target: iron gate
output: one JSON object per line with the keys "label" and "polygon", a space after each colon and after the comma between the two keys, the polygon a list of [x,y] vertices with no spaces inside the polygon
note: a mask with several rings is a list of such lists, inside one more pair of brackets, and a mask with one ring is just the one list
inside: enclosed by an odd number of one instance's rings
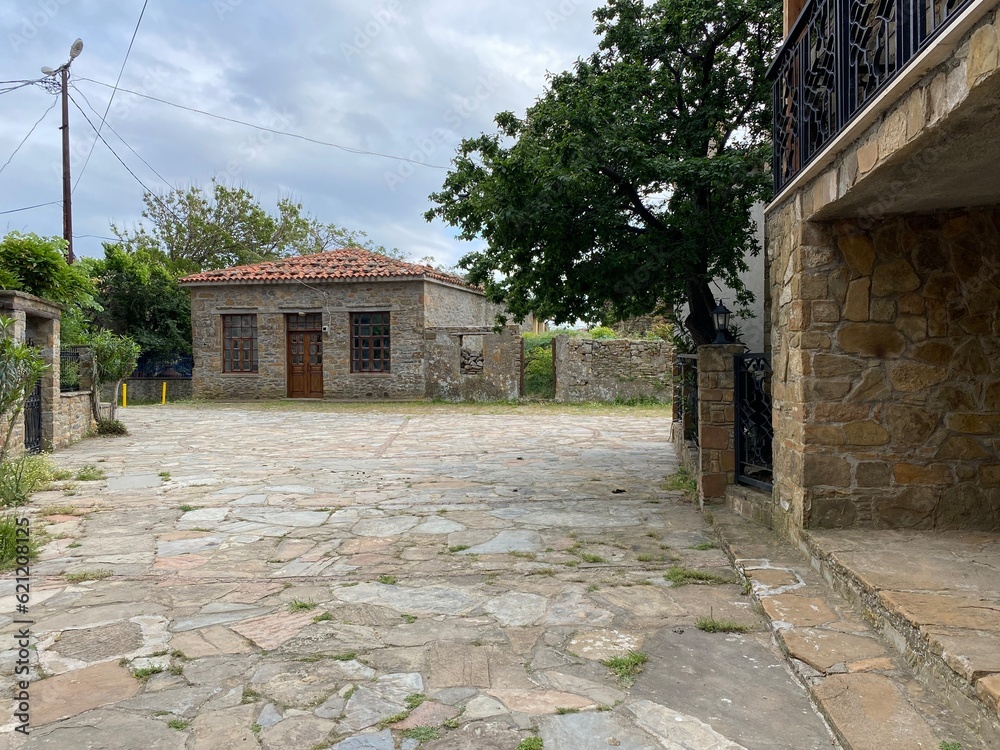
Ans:
{"label": "iron gate", "polygon": [[773,445],[772,404],[770,355],[765,353],[750,353],[735,356],[735,431],[736,477],[738,483],[770,491],[773,483]]}
{"label": "iron gate", "polygon": [[25,401],[24,410],[24,443],[25,451],[29,453],[37,453],[42,451],[42,405],[41,384],[39,381],[32,392]]}

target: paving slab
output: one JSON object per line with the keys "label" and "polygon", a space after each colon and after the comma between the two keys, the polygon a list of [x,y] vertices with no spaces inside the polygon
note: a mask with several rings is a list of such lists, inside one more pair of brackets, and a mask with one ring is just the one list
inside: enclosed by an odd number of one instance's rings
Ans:
{"label": "paving slab", "polygon": [[[71,501],[88,514],[55,520],[64,538],[49,542],[35,571],[31,608],[38,658],[51,672],[32,676],[33,723],[42,746],[107,747],[281,750],[325,745],[351,750],[510,750],[537,731],[547,737],[546,747],[588,748],[596,739],[617,747],[759,748],[766,733],[808,738],[827,731],[803,690],[778,690],[781,656],[777,646],[755,637],[698,634],[692,625],[709,612],[759,628],[760,619],[736,586],[670,586],[662,574],[673,563],[733,574],[720,551],[691,549],[714,537],[702,514],[661,485],[676,468],[666,410],[547,408],[538,419],[518,407],[364,406],[317,404],[281,406],[197,404],[122,410],[132,435],[115,440],[86,440],[57,453],[56,462],[72,470],[89,463],[106,467],[109,479]],[[599,661],[637,649],[649,659],[630,687]],[[62,573],[109,568],[111,578],[70,584]],[[435,726],[440,737],[423,743],[402,734],[413,726]],[[14,661],[6,652],[0,658],[0,689],[12,685]],[[0,749],[11,734],[14,714],[0,705]],[[65,501],[49,492],[26,508],[30,514]],[[881,674],[876,657],[852,661],[859,674]],[[689,652],[679,648],[675,627],[700,637]],[[14,607],[13,588],[0,578],[0,601]],[[758,585],[791,586],[774,573],[760,576]],[[854,636],[843,617],[823,628]],[[758,693],[759,712],[746,710],[745,693]],[[13,637],[14,623],[0,619],[0,636]]]}

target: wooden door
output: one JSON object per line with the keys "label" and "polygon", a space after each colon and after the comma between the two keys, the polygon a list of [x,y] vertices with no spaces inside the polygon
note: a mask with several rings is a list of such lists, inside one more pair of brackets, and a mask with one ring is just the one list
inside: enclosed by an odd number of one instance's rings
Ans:
{"label": "wooden door", "polygon": [[323,398],[322,337],[322,316],[318,312],[304,315],[293,314],[286,317],[288,370],[287,377],[288,397],[293,398]]}

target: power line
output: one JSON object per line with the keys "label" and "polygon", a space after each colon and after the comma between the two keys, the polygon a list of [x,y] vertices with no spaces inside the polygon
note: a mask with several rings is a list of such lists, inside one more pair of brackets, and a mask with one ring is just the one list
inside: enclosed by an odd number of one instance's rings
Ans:
{"label": "power line", "polygon": [[58,99],[54,99],[52,104],[48,107],[40,118],[36,121],[27,134],[18,145],[7,161],[0,169],[0,174],[4,173],[3,172],[38,126],[58,103]]}
{"label": "power line", "polygon": [[[323,141],[299,134],[280,130],[213,113],[179,104],[146,94],[118,87],[120,91],[164,104],[169,106],[221,120],[288,137],[294,138],[319,145],[336,148],[352,154],[373,156],[400,161],[435,169],[447,170],[448,167],[423,162],[405,157],[347,147],[336,143]],[[86,81],[109,88],[115,88],[110,84],[79,76],[79,80]]]}
{"label": "power line", "polygon": [[61,200],[33,205],[21,208],[2,211],[0,211],[0,215],[10,214],[34,209],[51,205],[62,204]]}
{"label": "power line", "polygon": [[[108,128],[114,135],[162,181],[170,187],[172,187],[169,181],[165,178],[134,149],[123,138],[110,124],[104,121]],[[89,101],[84,92],[74,85],[74,89],[79,92],[84,99],[87,105],[96,116],[99,116],[97,111]],[[79,106],[74,99],[74,105]],[[96,145],[96,138],[93,144]],[[101,132],[98,131],[98,137]]]}
{"label": "power line", "polygon": [[[105,123],[121,79],[148,3],[148,0],[144,0],[143,5],[124,58],[117,78],[99,127],[98,136]],[[72,192],[74,193],[81,180],[84,173],[88,165],[96,144],[96,139],[92,144],[87,156],[74,185]]]}

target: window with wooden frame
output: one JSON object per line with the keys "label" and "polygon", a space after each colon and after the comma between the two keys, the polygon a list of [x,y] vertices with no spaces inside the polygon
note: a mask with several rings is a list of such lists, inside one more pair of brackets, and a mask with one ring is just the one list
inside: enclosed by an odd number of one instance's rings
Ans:
{"label": "window with wooden frame", "polygon": [[352,341],[351,373],[390,373],[390,312],[385,312],[351,313]]}
{"label": "window with wooden frame", "polygon": [[258,346],[257,317],[254,313],[240,315],[222,315],[223,331],[223,373],[256,373],[258,369]]}

